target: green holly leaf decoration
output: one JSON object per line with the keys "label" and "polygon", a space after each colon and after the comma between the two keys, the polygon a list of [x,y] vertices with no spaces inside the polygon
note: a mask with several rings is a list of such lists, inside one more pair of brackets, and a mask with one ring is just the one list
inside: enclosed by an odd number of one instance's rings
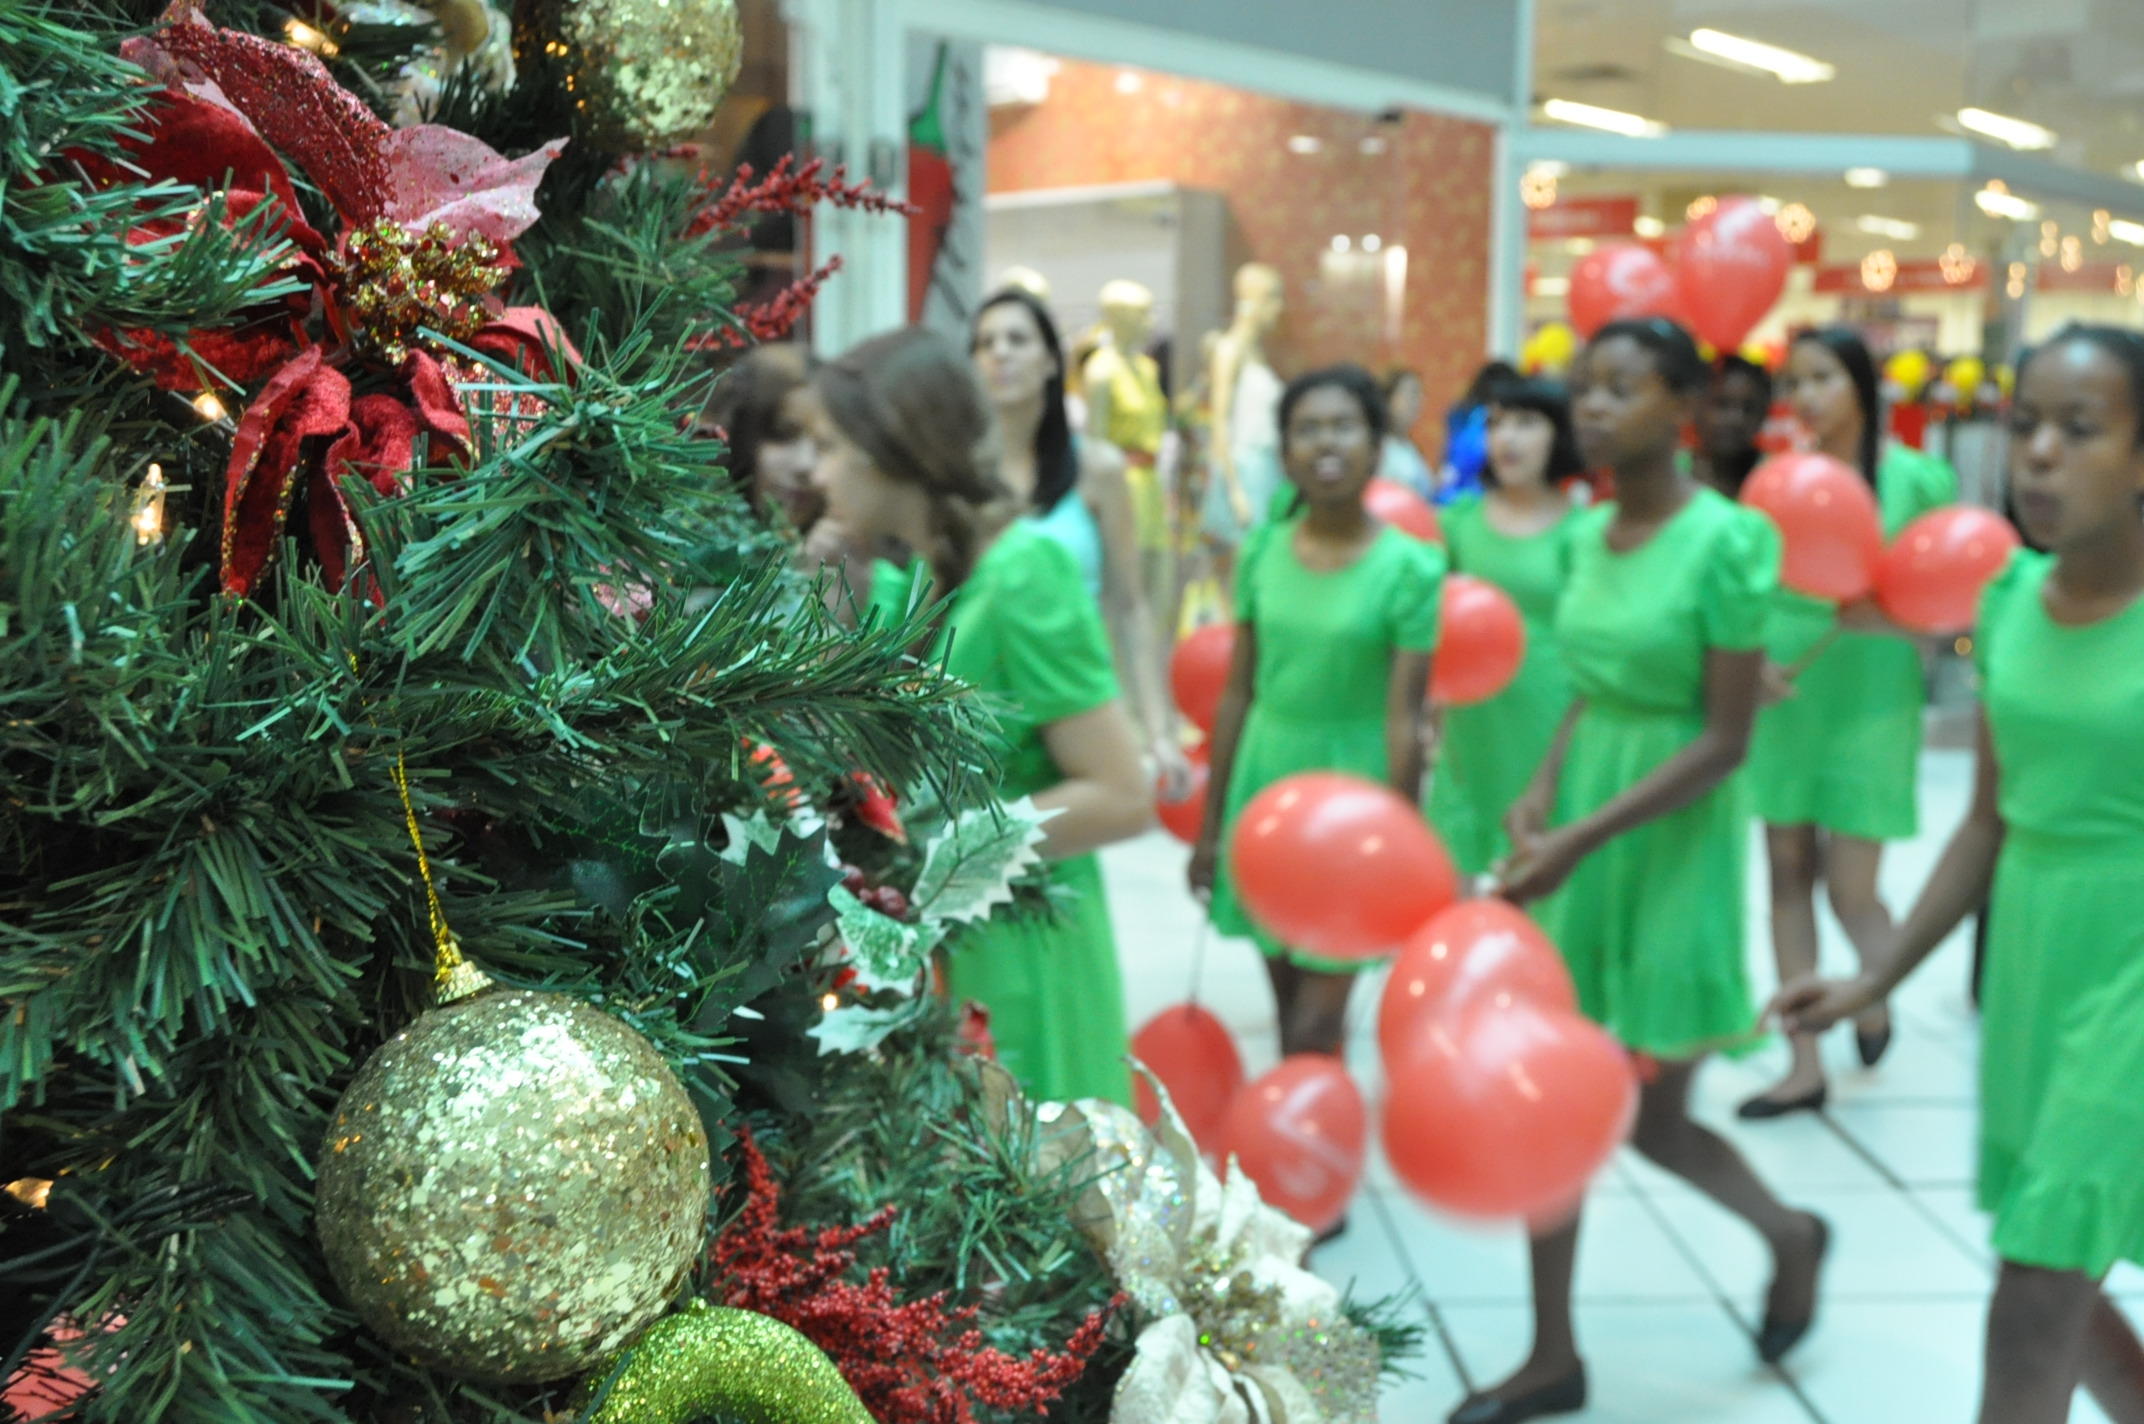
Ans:
{"label": "green holly leaf decoration", "polygon": [[928,965],[929,954],[944,936],[943,924],[928,917],[909,924],[867,906],[843,886],[836,885],[828,892],[827,901],[835,908],[836,932],[850,952],[848,967],[856,971],[856,986],[864,994],[890,990],[913,995]]}
{"label": "green holly leaf decoration", "polygon": [[994,910],[1012,901],[1014,880],[1041,861],[1035,847],[1043,837],[1042,826],[1050,814],[1038,810],[1030,798],[1009,803],[973,808],[963,812],[931,837],[911,899],[923,917],[953,923],[974,923],[988,918]]}

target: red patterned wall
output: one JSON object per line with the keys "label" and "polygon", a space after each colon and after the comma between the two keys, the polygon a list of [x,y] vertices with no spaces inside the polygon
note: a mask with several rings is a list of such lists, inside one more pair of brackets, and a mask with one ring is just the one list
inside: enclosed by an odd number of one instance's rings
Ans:
{"label": "red patterned wall", "polygon": [[[1352,359],[1379,369],[1402,364],[1423,372],[1429,407],[1420,431],[1433,453],[1442,409],[1462,391],[1481,360],[1486,337],[1492,129],[1455,118],[1408,112],[1398,123],[1150,73],[1134,93],[1119,92],[1116,68],[1067,61],[1053,79],[1047,101],[1027,109],[994,112],[987,162],[988,187],[1001,191],[1160,180],[1223,192],[1229,199],[1246,256],[1272,263],[1288,280],[1289,313],[1274,343],[1274,363],[1283,375],[1331,360]],[[1356,244],[1369,233],[1407,249],[1406,285],[1389,313],[1383,266],[1359,255],[1336,259],[1331,241],[1341,234]],[[1320,140],[1316,154],[1292,153],[1288,142],[1300,135]],[[1384,141],[1382,152],[1365,152],[1364,139]]]}

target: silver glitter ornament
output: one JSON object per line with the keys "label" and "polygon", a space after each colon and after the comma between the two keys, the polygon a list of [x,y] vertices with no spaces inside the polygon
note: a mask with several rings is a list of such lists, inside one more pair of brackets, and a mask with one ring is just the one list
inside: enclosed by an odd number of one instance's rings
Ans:
{"label": "silver glitter ornament", "polygon": [[315,1207],[328,1269],[364,1323],[388,1344],[444,1371],[480,1380],[533,1383],[582,1372],[621,1347],[674,1299],[701,1244],[710,1191],[709,1143],[697,1111],[669,1066],[641,1034],[609,1015],[559,994],[493,989],[431,1009],[383,1046],[361,1069],[338,1105],[324,1144]]}

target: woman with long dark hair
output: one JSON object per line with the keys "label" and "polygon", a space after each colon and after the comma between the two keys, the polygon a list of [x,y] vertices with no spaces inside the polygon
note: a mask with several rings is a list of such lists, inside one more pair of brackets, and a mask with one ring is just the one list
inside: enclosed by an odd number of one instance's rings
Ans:
{"label": "woman with long dark hair", "polygon": [[1078,438],[1072,431],[1065,399],[1066,357],[1058,330],[1045,304],[1026,291],[1009,287],[986,300],[971,327],[971,354],[977,375],[996,416],[1001,434],[1000,475],[1038,528],[1073,554],[1088,593],[1099,602],[1114,652],[1117,670],[1144,731],[1144,742],[1171,795],[1179,794],[1189,774],[1175,710],[1167,693],[1142,566],[1136,518],[1123,456],[1103,440]]}
{"label": "woman with long dark hair", "polygon": [[1763,457],[1757,443],[1773,402],[1775,384],[1767,368],[1738,354],[1728,354],[1718,361],[1706,399],[1700,404],[1696,421],[1698,440],[1694,471],[1701,480],[1731,498],[1739,498],[1744,483]]}
{"label": "woman with long dark hair", "polygon": [[812,360],[801,345],[780,344],[757,347],[717,378],[698,422],[699,432],[726,441],[726,468],[739,493],[763,516],[778,516],[797,534],[809,529],[818,514],[819,498],[811,477],[818,458],[813,438]]}
{"label": "woman with long dark hair", "polygon": [[[1820,884],[1864,967],[1874,968],[1894,925],[1877,887],[1885,842],[1913,837],[1917,829],[1917,781],[1925,690],[1923,655],[1912,635],[1888,622],[1869,599],[1841,608],[1782,589],[1774,599],[1766,646],[1774,666],[1798,668],[1784,696],[1760,714],[1749,760],[1753,801],[1766,830],[1773,942],[1782,983],[1813,973],[1817,962],[1816,890]],[[1832,326],[1804,333],[1792,343],[1785,373],[1784,394],[1821,451],[1859,470],[1876,495],[1887,539],[1918,515],[1957,499],[1956,475],[1942,460],[1885,441],[1875,360],[1856,332]],[[1791,1035],[1793,1059],[1786,1078],[1741,1107],[1745,1118],[1765,1118],[1823,1106],[1828,1088],[1814,1037]],[[1879,1004],[1855,1021],[1860,1061],[1871,1067],[1883,1056],[1892,1035],[1889,1013]]]}
{"label": "woman with long dark hair", "polygon": [[1064,896],[1064,911],[1051,919],[985,923],[955,940],[946,966],[950,992],[988,1008],[1000,1060],[1038,1100],[1102,1096],[1128,1104],[1127,1033],[1113,934],[1095,850],[1145,830],[1153,813],[1131,720],[1123,707],[1097,611],[1071,554],[1018,514],[1018,504],[999,478],[994,423],[968,362],[955,347],[932,333],[911,327],[870,340],[820,369],[814,382],[824,414],[817,480],[827,506],[813,537],[815,546],[867,552],[890,543],[915,551],[915,575],[950,602],[933,648],[951,674],[999,700],[1004,797],[1029,797],[1051,816],[1040,847]]}
{"label": "woman with long dark hair", "polygon": [[1555,610],[1570,567],[1569,535],[1577,510],[1561,484],[1583,470],[1565,389],[1556,382],[1515,378],[1490,390],[1484,491],[1455,500],[1440,516],[1452,570],[1483,579],[1510,595],[1526,622],[1526,658],[1509,688],[1483,703],[1441,710],[1437,765],[1430,795],[1431,815],[1461,871],[1469,877],[1486,872],[1509,852],[1502,819],[1531,782],[1571,704],[1570,680],[1552,630]]}

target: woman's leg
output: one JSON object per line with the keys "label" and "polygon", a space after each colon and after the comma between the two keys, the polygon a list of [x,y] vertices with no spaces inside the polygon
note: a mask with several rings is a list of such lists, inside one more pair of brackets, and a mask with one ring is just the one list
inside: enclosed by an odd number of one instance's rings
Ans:
{"label": "woman's leg", "polygon": [[2097,1283],[2081,1272],[2057,1271],[2003,1261],[1987,1318],[1980,1424],[2065,1424],[2083,1366],[2095,1308],[2102,1299]]}
{"label": "woman's leg", "polygon": [[[1493,1402],[1507,1402],[1572,1384],[1583,1369],[1576,1345],[1572,1313],[1572,1288],[1580,1222],[1575,1212],[1566,1224],[1530,1236],[1529,1245],[1534,1334],[1530,1355],[1514,1374],[1473,1396],[1451,1417],[1456,1421],[1477,1417],[1496,1418],[1487,1406]],[[1582,1405],[1582,1395],[1568,1405],[1574,1410]]]}
{"label": "woman's leg", "polygon": [[1301,1053],[1315,1053],[1344,1058],[1345,1013],[1358,976],[1352,974],[1319,972],[1289,965],[1295,976],[1291,1005],[1283,1009],[1280,1024],[1280,1046],[1283,1057]]}
{"label": "woman's leg", "polygon": [[1818,1275],[1829,1235],[1820,1217],[1785,1206],[1764,1184],[1733,1145],[1689,1116],[1688,1097],[1697,1062],[1661,1063],[1657,1077],[1643,1088],[1631,1145],[1657,1165],[1683,1178],[1722,1206],[1753,1225],[1773,1251],[1775,1270],[1766,1305],[1766,1325],[1805,1326],[1814,1316]]}
{"label": "woman's leg", "polygon": [[[1825,850],[1823,871],[1831,905],[1864,970],[1877,968],[1890,951],[1895,927],[1892,915],[1880,896],[1879,877],[1885,843],[1856,837],[1833,836]],[[1889,1008],[1881,1005],[1856,1019],[1856,1031],[1866,1038],[1889,1034],[1890,1024]]]}
{"label": "woman's leg", "polygon": [[2144,1346],[2126,1315],[2101,1291],[2094,1305],[2087,1330],[2082,1369],[2082,1382],[2102,1411],[2116,1424],[2144,1424]]}
{"label": "woman's leg", "polygon": [[[1814,891],[1823,867],[1822,846],[1815,826],[1765,826],[1770,893],[1770,926],[1781,985],[1815,973],[1819,951]],[[1796,1103],[1822,1091],[1826,1085],[1814,1035],[1798,1034],[1788,1036],[1792,1059],[1787,1075],[1767,1091],[1743,1105],[1744,1117],[1775,1116],[1780,1105]]]}

